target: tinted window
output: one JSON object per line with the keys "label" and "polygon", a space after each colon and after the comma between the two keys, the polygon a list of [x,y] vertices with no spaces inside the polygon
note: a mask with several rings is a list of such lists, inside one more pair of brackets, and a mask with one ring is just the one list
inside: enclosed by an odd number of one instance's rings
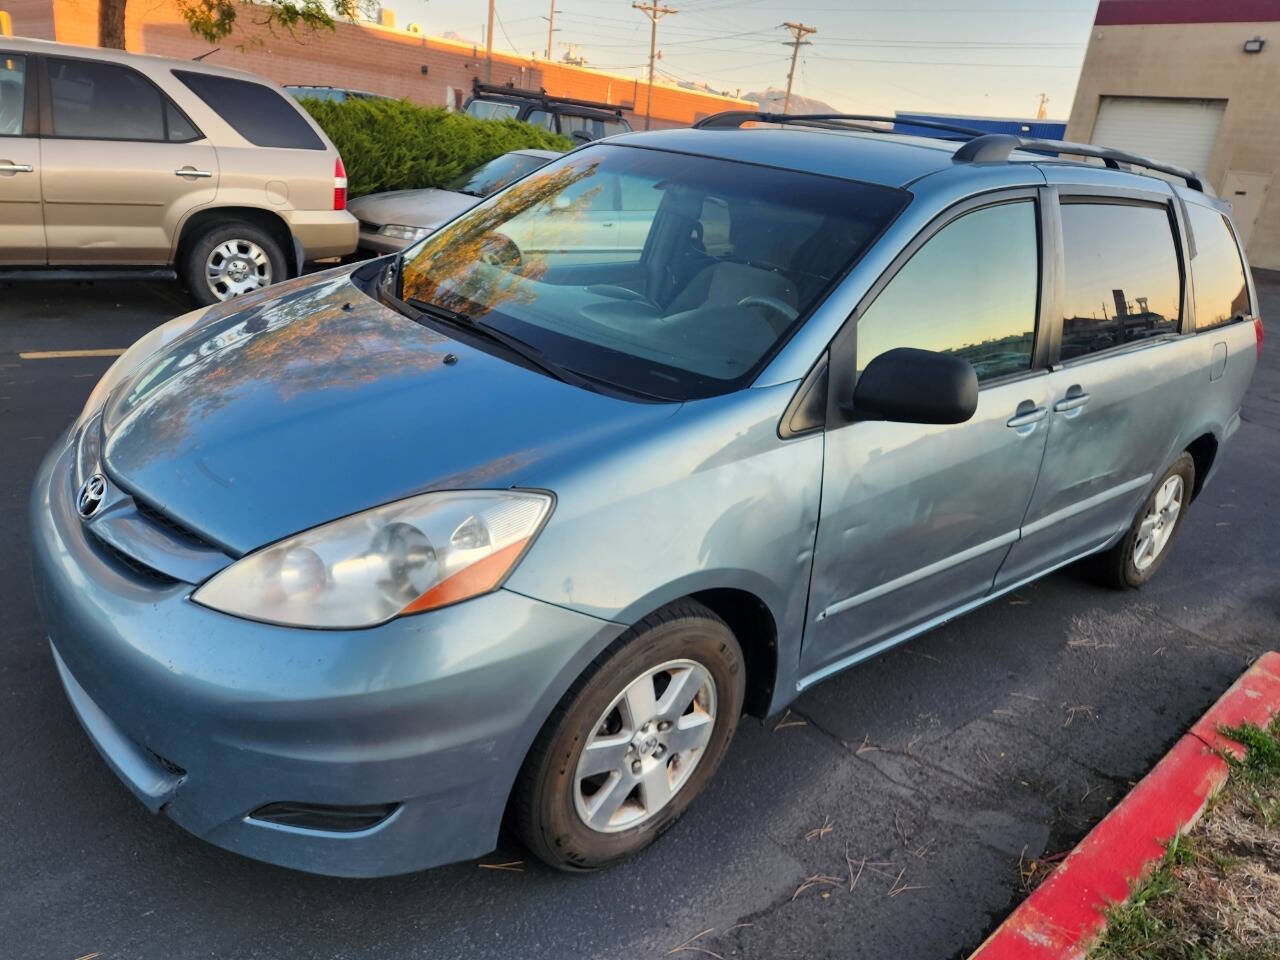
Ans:
{"label": "tinted window", "polygon": [[[906,194],[890,188],[711,158],[596,144],[553,161],[469,210],[412,248],[401,269],[403,296],[481,319],[534,347],[549,361],[621,388],[671,400],[708,396],[743,387],[828,288],[866,248],[904,204]],[[708,209],[729,220],[729,252],[714,256],[700,238],[709,232],[697,217]],[[597,208],[614,208],[625,188],[626,196],[662,195],[656,214],[640,211],[635,223]]]}
{"label": "tinted window", "polygon": [[246,140],[258,146],[309,149],[324,149],[324,144],[293,103],[269,87],[255,82],[195,72],[173,71],[176,76]]}
{"label": "tinted window", "polygon": [[1224,216],[1215,210],[1189,203],[1186,208],[1189,215],[1190,227],[1195,243],[1195,254],[1191,263],[1194,291],[1196,330],[1205,330],[1240,319],[1250,314],[1247,284],[1236,241]]}
{"label": "tinted window", "polygon": [[161,141],[166,139],[165,101],[158,89],[133,69],[105,62],[49,58],[47,62],[50,78],[51,108],[54,135],[60,137],[123,140]]}
{"label": "tinted window", "polygon": [[555,124],[553,115],[545,110],[536,109],[529,112],[525,119],[527,123],[544,128],[551,131],[555,131]]}
{"label": "tinted window", "polygon": [[468,104],[465,111],[468,115],[481,119],[508,119],[517,117],[521,106],[517,104],[472,99]]}
{"label": "tinted window", "polygon": [[25,74],[25,57],[7,55],[0,57],[0,136],[21,136],[24,130]]}
{"label": "tinted window", "polygon": [[1061,359],[1065,360],[1178,330],[1181,293],[1179,269],[1168,212],[1164,207],[1119,204],[1063,203],[1061,211],[1064,242],[1065,284]]}
{"label": "tinted window", "polygon": [[857,364],[860,371],[874,357],[892,348],[911,347],[950,354],[970,361],[980,380],[1030,370],[1036,320],[1039,265],[1035,206],[1031,199],[980,209],[951,222],[923,245],[894,277],[857,322]]}
{"label": "tinted window", "polygon": [[597,118],[566,114],[561,114],[560,119],[561,133],[567,136],[571,135],[575,132],[580,131],[595,139],[604,137],[627,131],[630,127],[619,120],[605,120]]}

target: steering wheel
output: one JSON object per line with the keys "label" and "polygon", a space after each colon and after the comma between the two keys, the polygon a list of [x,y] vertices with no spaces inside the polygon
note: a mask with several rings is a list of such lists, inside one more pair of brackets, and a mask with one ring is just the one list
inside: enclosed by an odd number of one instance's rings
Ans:
{"label": "steering wheel", "polygon": [[523,262],[521,252],[515,242],[509,237],[501,233],[490,233],[481,240],[478,258],[480,262],[490,265],[507,268],[515,268],[521,266]]}
{"label": "steering wheel", "polygon": [[774,297],[759,295],[750,295],[738,301],[737,306],[741,307],[760,306],[774,311],[782,316],[788,323],[795,320],[798,316],[798,310],[786,302]]}

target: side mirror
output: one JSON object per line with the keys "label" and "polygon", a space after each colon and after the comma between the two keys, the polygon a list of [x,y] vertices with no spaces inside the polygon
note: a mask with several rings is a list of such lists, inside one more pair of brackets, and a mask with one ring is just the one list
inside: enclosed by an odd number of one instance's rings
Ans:
{"label": "side mirror", "polygon": [[957,424],[969,420],[975,412],[978,398],[978,382],[973,366],[963,359],[936,352],[911,348],[895,348],[877,356],[868,363],[858,380],[853,392],[851,412],[859,419],[928,424]]}

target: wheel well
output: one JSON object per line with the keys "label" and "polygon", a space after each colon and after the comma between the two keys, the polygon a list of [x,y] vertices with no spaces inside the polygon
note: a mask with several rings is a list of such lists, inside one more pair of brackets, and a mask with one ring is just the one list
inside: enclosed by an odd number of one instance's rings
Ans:
{"label": "wheel well", "polygon": [[777,669],[777,631],[775,622],[767,606],[756,596],[746,591],[729,588],[707,590],[691,594],[692,598],[709,608],[726,622],[737,638],[743,653],[747,672],[744,711],[752,716],[764,717],[773,694]]}
{"label": "wheel well", "polygon": [[272,212],[258,208],[248,207],[218,207],[199,211],[191,216],[183,226],[175,256],[175,263],[180,265],[188,246],[203,229],[215,223],[240,220],[249,223],[268,233],[280,246],[291,274],[301,273],[301,266],[297,260],[292,234],[283,218]]}
{"label": "wheel well", "polygon": [[1195,475],[1191,497],[1192,501],[1198,495],[1213,464],[1218,448],[1218,442],[1212,434],[1206,433],[1195,440],[1187,448],[1187,452],[1192,456],[1195,467]]}

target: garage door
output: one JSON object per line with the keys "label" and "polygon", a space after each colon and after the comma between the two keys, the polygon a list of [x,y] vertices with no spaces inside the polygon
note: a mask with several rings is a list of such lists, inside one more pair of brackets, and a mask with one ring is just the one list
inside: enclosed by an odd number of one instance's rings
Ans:
{"label": "garage door", "polygon": [[1091,142],[1203,172],[1207,169],[1226,104],[1226,100],[1202,100],[1103,96],[1099,107]]}

